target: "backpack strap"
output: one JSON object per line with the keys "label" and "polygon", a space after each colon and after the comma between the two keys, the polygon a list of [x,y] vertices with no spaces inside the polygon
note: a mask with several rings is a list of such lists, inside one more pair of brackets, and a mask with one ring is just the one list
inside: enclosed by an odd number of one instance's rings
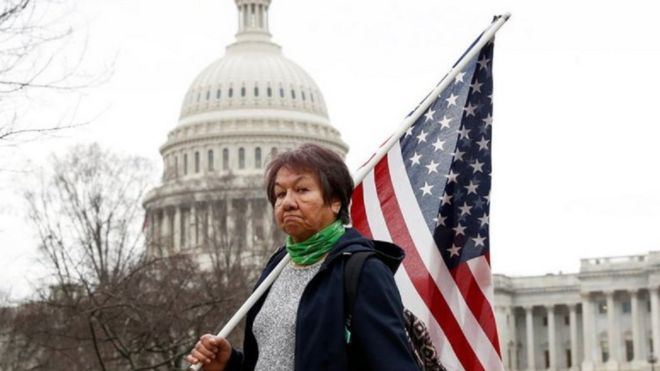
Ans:
{"label": "backpack strap", "polygon": [[364,263],[371,255],[376,255],[376,251],[359,251],[349,255],[344,268],[344,287],[345,309],[346,316],[345,329],[346,344],[350,344],[351,340],[351,330],[352,314],[355,303],[359,278]]}

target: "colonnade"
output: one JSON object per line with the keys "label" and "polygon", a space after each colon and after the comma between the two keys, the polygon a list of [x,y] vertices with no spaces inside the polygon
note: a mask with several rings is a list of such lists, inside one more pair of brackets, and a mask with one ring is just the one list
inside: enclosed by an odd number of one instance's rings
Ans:
{"label": "colonnade", "polygon": [[[500,313],[499,323],[502,355],[505,368],[511,370],[651,370],[648,358],[652,355],[658,356],[660,352],[660,297],[657,287],[623,290],[603,290],[583,293],[579,296],[580,300],[567,303],[537,304],[528,304],[496,308]],[[538,336],[537,331],[546,332],[545,336]],[[564,319],[567,323],[562,324],[557,319]]]}
{"label": "colonnade", "polygon": [[253,248],[269,240],[273,231],[272,213],[266,199],[262,198],[229,198],[221,200],[212,200],[201,202],[191,202],[157,208],[153,207],[147,210],[147,230],[148,244],[151,249],[166,255],[197,248],[220,248],[229,244],[242,248]]}

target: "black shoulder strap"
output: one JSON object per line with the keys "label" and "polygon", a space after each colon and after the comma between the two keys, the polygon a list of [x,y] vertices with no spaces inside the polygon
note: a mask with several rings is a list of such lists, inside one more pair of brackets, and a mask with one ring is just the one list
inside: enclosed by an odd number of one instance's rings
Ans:
{"label": "black shoulder strap", "polygon": [[354,306],[358,283],[360,274],[365,261],[371,256],[377,253],[373,251],[360,251],[351,254],[346,263],[344,273],[344,287],[347,313],[350,317]]}

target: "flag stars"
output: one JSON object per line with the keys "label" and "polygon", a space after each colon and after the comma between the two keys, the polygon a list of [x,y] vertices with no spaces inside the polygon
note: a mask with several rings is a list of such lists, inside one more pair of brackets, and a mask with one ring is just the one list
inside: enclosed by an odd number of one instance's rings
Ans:
{"label": "flag stars", "polygon": [[483,166],[485,163],[480,162],[477,158],[473,163],[469,165],[469,166],[473,168],[473,174],[477,173],[478,172],[482,172],[483,174]]}
{"label": "flag stars", "polygon": [[452,183],[457,183],[457,178],[459,175],[458,173],[454,173],[452,169],[450,169],[449,173],[445,175],[448,179],[447,183],[449,184]]}
{"label": "flag stars", "polygon": [[431,189],[433,188],[433,185],[429,185],[426,181],[425,184],[425,185],[419,189],[423,192],[422,196],[427,195],[432,195]]}
{"label": "flag stars", "polygon": [[450,122],[454,119],[452,118],[447,118],[447,116],[445,115],[442,120],[441,120],[437,122],[441,125],[441,129],[444,128],[450,129]]}
{"label": "flag stars", "polygon": [[405,135],[406,137],[412,135],[413,129],[412,125],[411,127],[409,127],[406,131]]}
{"label": "flag stars", "polygon": [[416,152],[415,152],[413,156],[409,159],[412,163],[411,166],[414,165],[420,165],[420,160],[422,156]]}
{"label": "flag stars", "polygon": [[442,206],[453,203],[451,201],[453,197],[453,196],[446,193],[440,198],[441,202],[441,206]]}
{"label": "flag stars", "polygon": [[454,154],[454,157],[455,161],[463,161],[463,157],[465,154],[465,152],[459,151],[458,148]]}
{"label": "flag stars", "polygon": [[477,192],[478,184],[474,184],[473,181],[470,181],[470,184],[464,187],[467,191],[467,193],[468,195],[473,193],[476,194],[477,194]]}
{"label": "flag stars", "polygon": [[481,224],[480,225],[482,228],[485,225],[489,225],[489,218],[488,214],[484,213],[484,215],[482,217],[478,218]]}
{"label": "flag stars", "polygon": [[475,82],[475,83],[470,85],[470,89],[471,88],[473,92],[481,93],[481,88],[483,84],[484,83],[480,83],[477,79]]}
{"label": "flag stars", "polygon": [[479,145],[479,150],[488,150],[488,144],[490,141],[485,139],[485,137],[482,137],[482,139],[476,143]]}
{"label": "flag stars", "polygon": [[445,220],[446,222],[447,217],[440,214],[437,214],[439,215],[435,218],[433,218],[433,219],[436,224],[436,226],[445,226],[446,228]]}
{"label": "flag stars", "polygon": [[431,120],[433,120],[433,117],[435,113],[435,111],[430,108],[429,109],[425,115],[426,119],[425,118],[425,122]]}
{"label": "flag stars", "polygon": [[457,104],[457,102],[456,101],[459,96],[452,93],[451,93],[449,98],[446,99],[447,103],[448,103],[447,107],[456,106]]}
{"label": "flag stars", "polygon": [[489,113],[487,117],[483,118],[482,121],[483,121],[485,126],[487,127],[492,125],[492,120],[493,122],[492,115]]}
{"label": "flag stars", "polygon": [[459,208],[461,212],[461,216],[467,215],[471,215],[471,212],[472,206],[468,205],[467,202],[464,202],[464,205],[460,207]]}
{"label": "flag stars", "polygon": [[471,239],[474,241],[475,245],[475,247],[479,247],[480,246],[485,247],[485,241],[487,238],[488,237],[483,237],[479,234],[477,234],[477,237]]}
{"label": "flag stars", "polygon": [[463,235],[465,235],[465,229],[467,228],[459,223],[458,224],[457,226],[453,228],[454,231],[456,236]]}
{"label": "flag stars", "polygon": [[460,256],[459,251],[460,251],[462,247],[454,244],[452,244],[452,247],[447,249],[446,250],[450,253],[450,257],[459,256]]}
{"label": "flag stars", "polygon": [[441,141],[440,138],[437,138],[436,142],[432,144],[435,149],[436,153],[438,150],[443,151],[444,151],[444,147],[445,141]]}
{"label": "flag stars", "polygon": [[479,70],[484,69],[488,70],[488,64],[490,61],[490,59],[486,58],[485,54],[481,59],[477,62],[479,66]]}
{"label": "flag stars", "polygon": [[437,167],[440,165],[433,160],[427,165],[424,166],[428,169],[428,174],[435,172],[437,173]]}
{"label": "flag stars", "polygon": [[465,107],[464,110],[466,113],[466,117],[475,116],[475,110],[477,109],[478,105],[472,105],[472,103],[468,103],[468,106]]}
{"label": "flag stars", "polygon": [[464,80],[463,80],[466,73],[465,72],[461,72],[456,75],[454,83],[457,84],[460,82],[460,83],[464,83]]}
{"label": "flag stars", "polygon": [[469,136],[469,134],[471,130],[464,127],[458,131],[459,137],[459,139],[470,139]]}
{"label": "flag stars", "polygon": [[420,134],[417,136],[418,142],[418,144],[422,142],[426,142],[426,138],[428,134],[428,133],[423,130],[422,130]]}

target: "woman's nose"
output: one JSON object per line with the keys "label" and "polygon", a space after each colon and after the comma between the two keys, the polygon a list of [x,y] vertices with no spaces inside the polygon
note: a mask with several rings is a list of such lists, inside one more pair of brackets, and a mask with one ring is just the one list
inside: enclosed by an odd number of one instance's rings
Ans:
{"label": "woman's nose", "polygon": [[285,210],[288,210],[295,209],[297,205],[293,192],[287,192],[283,200],[282,201],[282,205]]}

